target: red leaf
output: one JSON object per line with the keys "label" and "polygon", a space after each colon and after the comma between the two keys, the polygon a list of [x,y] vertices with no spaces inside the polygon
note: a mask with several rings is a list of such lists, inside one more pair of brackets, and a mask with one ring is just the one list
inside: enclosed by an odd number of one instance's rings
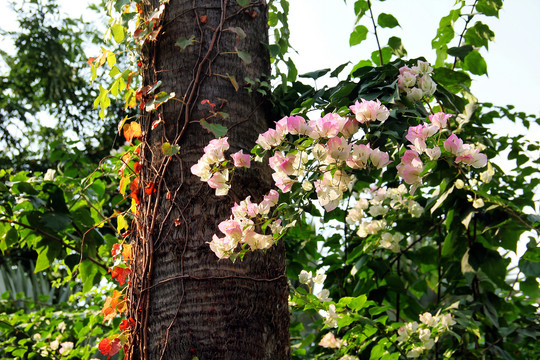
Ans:
{"label": "red leaf", "polygon": [[134,165],[134,170],[136,173],[140,173],[141,166],[140,162],[135,162]]}
{"label": "red leaf", "polygon": [[156,120],[152,123],[151,128],[153,130],[160,124],[164,121],[161,118],[161,114],[158,119],[159,120]]}
{"label": "red leaf", "polygon": [[117,243],[113,245],[111,252],[113,259],[114,260],[121,252],[121,244]]}
{"label": "red leaf", "polygon": [[128,268],[124,268],[119,266],[115,266],[112,271],[111,277],[117,280],[120,285],[124,285],[126,278],[131,272],[132,271]]}
{"label": "red leaf", "polygon": [[145,188],[145,190],[146,194],[150,195],[151,194],[154,192],[154,182],[150,182]]}
{"label": "red leaf", "polygon": [[124,331],[128,329],[134,328],[136,324],[134,319],[130,317],[129,319],[124,319],[119,326],[120,331]]}
{"label": "red leaf", "polygon": [[201,105],[208,104],[213,108],[215,107],[215,104],[211,102],[207,99],[205,99],[201,101]]}
{"label": "red leaf", "polygon": [[115,338],[112,342],[109,338],[106,338],[101,340],[98,346],[99,350],[102,354],[102,355],[107,356],[108,359],[114,355],[120,350],[121,346],[121,342],[119,338]]}
{"label": "red leaf", "polygon": [[130,187],[131,192],[130,196],[135,200],[136,204],[139,204],[140,202],[138,195],[139,185],[139,177],[137,177],[131,182]]}

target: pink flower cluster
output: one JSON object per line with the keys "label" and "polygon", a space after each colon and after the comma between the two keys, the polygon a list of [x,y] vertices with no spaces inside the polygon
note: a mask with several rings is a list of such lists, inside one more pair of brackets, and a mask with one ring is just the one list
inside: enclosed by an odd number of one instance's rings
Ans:
{"label": "pink flower cluster", "polygon": [[[308,192],[314,189],[321,205],[328,211],[335,209],[354,180],[350,173],[350,169],[383,168],[391,162],[388,153],[372,148],[367,144],[360,144],[358,139],[353,139],[354,135],[359,133],[360,124],[376,121],[383,122],[389,117],[389,110],[379,102],[362,100],[350,107],[354,117],[345,117],[335,113],[330,113],[315,120],[306,121],[302,116],[285,117],[276,122],[276,127],[260,134],[256,142],[262,149],[271,151],[269,165],[273,171],[272,176],[276,186],[284,193],[289,192],[295,183],[301,183],[303,190]],[[216,234],[209,243],[212,251],[220,258],[227,258],[235,254],[240,244],[243,251],[261,249],[269,248],[282,232],[283,228],[279,220],[273,221],[268,218],[270,207],[275,206],[278,200],[277,191],[273,190],[260,204],[252,204],[249,197],[232,209],[233,216],[219,225],[219,229],[225,236],[220,238]],[[226,138],[212,140],[204,150],[204,155],[191,169],[192,173],[198,176],[216,190],[216,195],[226,195],[230,187],[229,171],[235,169],[228,166],[223,153],[229,148]],[[232,155],[235,167],[250,165],[250,157],[240,152]],[[269,226],[275,236],[258,233],[254,230],[264,222]],[[291,144],[289,135],[293,135],[296,140]]]}
{"label": "pink flower cluster", "polygon": [[[212,188],[216,190],[216,196],[226,196],[230,188],[229,176],[230,168],[224,165],[225,159],[224,152],[229,149],[228,137],[213,139],[204,149],[204,154],[195,165],[191,166],[191,172],[205,182]],[[249,168],[251,159],[249,154],[244,154],[241,149],[240,151],[231,155],[233,162],[234,168],[244,167]]]}
{"label": "pink flower cluster", "polygon": [[428,62],[424,62],[419,60],[416,66],[409,68],[408,66],[404,66],[399,69],[398,83],[398,87],[401,93],[405,93],[407,98],[411,101],[414,102],[420,101],[423,97],[433,95],[436,90],[437,84],[431,79],[432,68]]}
{"label": "pink flower cluster", "polygon": [[[408,184],[412,185],[411,193],[420,185],[421,181],[420,175],[424,169],[424,164],[420,157],[423,153],[431,160],[437,160],[442,154],[441,148],[438,146],[429,147],[426,142],[441,130],[447,126],[447,122],[451,115],[440,112],[429,116],[431,124],[424,123],[416,126],[409,127],[406,138],[411,144],[404,154],[401,158],[401,162],[397,166],[399,176]],[[475,145],[466,144],[453,133],[443,143],[444,149],[451,155],[455,155],[455,163],[461,163],[470,165],[476,168],[481,168],[487,165],[487,158]],[[437,140],[431,141],[436,144]]]}
{"label": "pink flower cluster", "polygon": [[[334,210],[351,182],[351,176],[345,171],[347,166],[353,169],[364,169],[370,166],[381,169],[391,162],[387,153],[378,149],[371,149],[369,145],[357,144],[351,138],[358,133],[360,123],[375,121],[384,122],[389,116],[389,110],[378,101],[363,101],[357,101],[350,109],[356,118],[344,117],[334,113],[330,113],[318,119],[307,122],[304,118],[297,116],[286,117],[276,122],[276,129],[270,129],[259,136],[257,142],[264,150],[271,150],[282,145],[288,134],[297,135],[301,138],[311,139],[311,145],[299,152],[295,147],[287,153],[276,149],[269,159],[269,164],[274,172],[272,176],[277,187],[283,192],[289,192],[292,188],[293,184],[301,181],[304,191],[310,191],[314,187],[321,205],[328,211]],[[313,159],[309,157],[308,153],[313,155]]]}
{"label": "pink flower cluster", "polygon": [[[236,252],[238,245],[248,245],[250,250],[267,249],[273,245],[274,241],[273,235],[267,235],[256,232],[256,227],[267,220],[271,208],[278,203],[279,193],[275,190],[271,190],[259,204],[251,202],[250,196],[238,204],[236,202],[232,209],[232,216],[227,220],[221,222],[218,226],[219,229],[225,236],[221,238],[214,234],[212,241],[208,243],[211,249],[219,259],[228,258]],[[279,234],[282,229],[280,219],[271,222],[269,226],[273,234]]]}

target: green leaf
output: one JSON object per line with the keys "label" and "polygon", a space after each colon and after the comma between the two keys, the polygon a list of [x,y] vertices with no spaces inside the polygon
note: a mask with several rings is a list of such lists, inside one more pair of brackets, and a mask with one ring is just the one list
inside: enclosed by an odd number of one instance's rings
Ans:
{"label": "green leaf", "polygon": [[368,60],[361,60],[355,65],[351,71],[351,75],[352,73],[354,76],[355,71],[361,68],[368,67],[372,67],[373,64],[372,61]]}
{"label": "green leaf", "polygon": [[114,3],[114,7],[117,12],[121,13],[122,11],[122,7],[130,3],[130,0],[116,0]]}
{"label": "green leaf", "polygon": [[352,310],[359,310],[363,308],[364,308],[365,305],[367,300],[367,296],[366,295],[362,295],[355,298],[354,298],[349,302],[348,307]]}
{"label": "green leaf", "polygon": [[68,214],[52,212],[48,212],[42,216],[41,221],[45,226],[55,231],[59,231],[64,229],[71,224],[71,218]]}
{"label": "green leaf", "polygon": [[7,231],[3,233],[0,239],[0,249],[4,255],[6,250],[7,250],[17,243],[19,238],[18,233],[15,228],[11,227],[9,224],[5,224],[4,227],[3,231],[5,231],[6,227],[10,227]]}
{"label": "green leaf", "polygon": [[470,76],[466,73],[462,71],[458,71],[449,69],[449,68],[440,67],[434,69],[432,77],[437,83],[447,87],[454,86],[460,86],[471,87],[471,80]]}
{"label": "green leaf", "polygon": [[87,293],[91,290],[94,284],[94,280],[98,272],[98,266],[89,260],[86,259],[81,262],[79,266],[79,270],[83,287],[83,292]]}
{"label": "green leaf", "polygon": [[464,37],[467,43],[473,46],[478,48],[483,46],[488,49],[489,42],[494,40],[495,35],[493,31],[489,27],[489,26],[480,22],[476,22],[474,26],[468,29],[465,34]]}
{"label": "green leaf", "polygon": [[349,43],[351,47],[359,44],[367,38],[368,29],[366,26],[362,25],[358,25],[350,35]]}
{"label": "green leaf", "polygon": [[393,15],[384,13],[382,13],[378,16],[377,23],[383,28],[393,28],[397,26],[399,26],[399,24],[397,20]]}
{"label": "green leaf", "polygon": [[289,58],[286,62],[288,70],[287,76],[287,80],[292,83],[292,82],[296,81],[298,75],[298,71],[293,61]]}
{"label": "green leaf", "polygon": [[498,18],[499,14],[499,10],[503,7],[503,0],[479,0],[476,5],[476,10],[481,13],[487,16],[494,16]]}
{"label": "green leaf", "polygon": [[310,72],[300,75],[299,76],[299,77],[306,78],[311,78],[315,80],[323,76],[329,72],[330,72],[331,69],[327,68],[325,69],[323,69]]}
{"label": "green leaf", "polygon": [[125,27],[120,24],[115,24],[111,26],[111,32],[116,43],[120,43],[125,39],[126,29]]}
{"label": "green leaf", "polygon": [[457,232],[453,231],[450,231],[446,236],[444,240],[441,252],[442,257],[447,257],[453,254],[456,249],[457,245],[458,235],[457,237]]}
{"label": "green leaf", "polygon": [[487,65],[483,57],[478,51],[474,50],[467,55],[464,60],[464,68],[469,71],[473,74],[478,75],[482,75],[487,74]]}
{"label": "green leaf", "polygon": [[402,42],[401,38],[393,36],[394,37],[390,37],[388,41],[388,45],[391,49],[393,53],[394,54],[399,57],[406,57],[407,53],[407,52],[402,43]]}
{"label": "green leaf", "polygon": [[[455,47],[449,48],[447,51],[448,55],[450,55],[458,58],[462,60],[473,50],[473,46],[471,45],[463,45],[465,46]],[[448,68],[443,68],[446,69]]]}
{"label": "green leaf", "polygon": [[180,146],[176,144],[172,145],[167,142],[164,142],[162,145],[162,150],[164,155],[167,156],[172,156],[176,154],[180,151]]}
{"label": "green leaf", "polygon": [[390,60],[392,56],[392,50],[391,48],[387,46],[388,47],[383,47],[381,50],[383,58],[381,63],[380,56],[380,52],[377,50],[373,51],[371,55],[371,59],[373,63],[378,65],[387,64]]}
{"label": "green leaf", "polygon": [[238,27],[232,27],[228,29],[236,34],[238,38],[238,40],[242,40],[246,38],[246,34],[242,28]]}
{"label": "green leaf", "polygon": [[520,282],[520,289],[523,293],[525,295],[531,298],[531,299],[535,299],[540,297],[540,287],[538,282],[535,277],[527,277],[525,280]]}
{"label": "green leaf", "polygon": [[226,135],[228,130],[226,127],[220,124],[213,123],[209,123],[205,120],[204,119],[200,120],[200,122],[203,127],[203,128],[212,133],[213,133],[216,138],[222,137]]}
{"label": "green leaf", "polygon": [[330,74],[331,77],[338,77],[338,76],[349,63],[350,65],[350,62],[349,62],[342,64],[332,71]]}
{"label": "green leaf", "polygon": [[181,37],[176,41],[175,46],[177,46],[181,48],[181,50],[185,50],[188,46],[193,45],[195,41],[195,36],[193,35],[188,39],[184,37]]}
{"label": "green leaf", "polygon": [[248,52],[244,51],[238,51],[237,53],[238,57],[242,60],[242,62],[246,65],[250,64],[252,61],[251,56]]}
{"label": "green leaf", "polygon": [[236,0],[239,5],[244,8],[245,7],[249,5],[250,4],[250,0]]}
{"label": "green leaf", "polygon": [[38,252],[38,256],[36,261],[36,265],[33,273],[37,273],[46,269],[50,267],[54,260],[58,258],[61,252],[61,248],[59,244],[53,241],[49,241],[46,245],[36,249]]}

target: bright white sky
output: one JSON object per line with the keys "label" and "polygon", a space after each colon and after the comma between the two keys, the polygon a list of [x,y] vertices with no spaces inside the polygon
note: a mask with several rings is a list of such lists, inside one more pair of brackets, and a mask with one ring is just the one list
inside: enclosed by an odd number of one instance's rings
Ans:
{"label": "bright white sky", "polygon": [[[482,51],[488,65],[489,77],[476,78],[472,86],[472,92],[482,101],[489,101],[499,105],[514,104],[519,110],[540,115],[540,72],[537,68],[540,57],[540,42],[538,38],[540,31],[540,0],[514,0],[505,2],[499,18],[477,17],[473,21],[479,20],[488,24],[495,33],[495,42],[490,44],[489,52]],[[348,47],[349,35],[354,25],[355,18],[353,8],[354,1],[330,0],[291,0],[291,16],[289,22],[291,33],[291,42],[299,54],[293,57],[300,73],[328,67],[335,67],[350,60],[355,63],[368,57],[376,47],[373,34],[369,34],[367,40],[352,48]],[[431,48],[431,42],[437,31],[439,18],[448,14],[455,2],[454,0],[388,0],[383,2],[372,1],[375,18],[382,12],[393,14],[399,21],[401,28],[378,30],[383,46],[391,35],[401,37],[410,58],[423,56],[429,61],[435,61],[435,52]],[[460,33],[463,28],[463,22],[459,21],[455,25],[456,33]],[[371,30],[370,23],[361,22]]]}

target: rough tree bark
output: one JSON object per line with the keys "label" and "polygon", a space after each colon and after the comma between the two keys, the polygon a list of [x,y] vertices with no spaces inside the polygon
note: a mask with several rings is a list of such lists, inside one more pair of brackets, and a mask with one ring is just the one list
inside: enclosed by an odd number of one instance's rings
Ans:
{"label": "rough tree bark", "polygon": [[[251,1],[250,5],[242,9],[235,0],[172,0],[166,6],[157,40],[145,45],[142,60],[144,85],[152,85],[161,80],[159,91],[174,92],[180,101],[172,100],[142,118],[143,144],[141,148],[140,202],[136,222],[134,275],[128,297],[130,315],[138,321],[127,354],[130,359],[274,359],[286,359],[290,357],[288,333],[289,318],[287,302],[288,291],[285,273],[285,253],[282,245],[265,252],[248,253],[242,261],[218,260],[206,244],[218,230],[217,224],[230,216],[230,206],[249,195],[258,202],[270,188],[270,176],[261,167],[235,177],[232,189],[226,197],[216,197],[213,190],[190,173],[190,167],[203,155],[203,148],[213,136],[200,126],[199,120],[211,116],[211,106],[200,102],[207,99],[228,116],[214,116],[207,121],[227,126],[231,153],[243,149],[245,153],[253,146],[258,133],[265,131],[268,121],[266,100],[258,91],[249,91],[244,79],[262,79],[270,73],[267,43],[267,7],[264,1]],[[164,142],[181,146],[180,152],[172,157],[163,155],[162,146]],[[144,10],[149,13],[160,6],[159,1],[151,0]],[[244,51],[251,56],[251,62],[246,65],[238,55],[237,51]],[[175,44],[179,38],[192,39],[191,43],[183,49]],[[151,123],[160,116],[164,124],[151,131]],[[155,191],[148,196],[144,190],[153,184]]]}

